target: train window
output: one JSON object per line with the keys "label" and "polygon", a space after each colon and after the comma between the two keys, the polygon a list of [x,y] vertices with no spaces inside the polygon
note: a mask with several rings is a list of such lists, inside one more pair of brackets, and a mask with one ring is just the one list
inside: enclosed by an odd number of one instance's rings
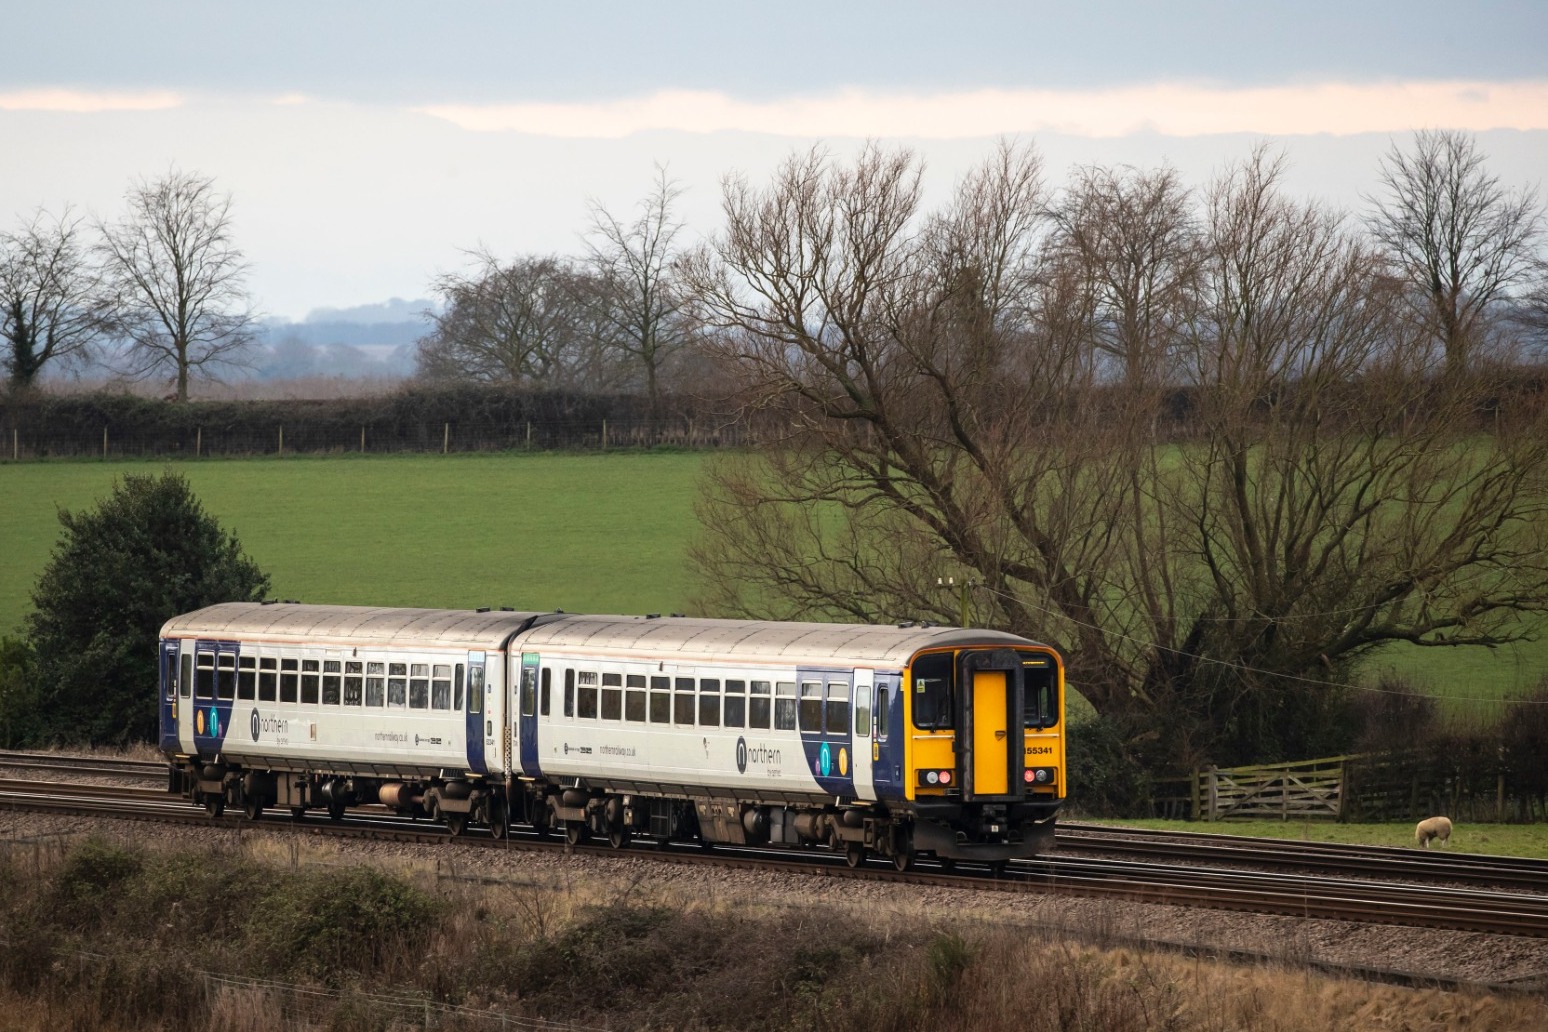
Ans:
{"label": "train window", "polygon": [[670,679],[662,676],[652,676],[650,680],[650,690],[649,719],[651,723],[670,723],[671,707]]}
{"label": "train window", "polygon": [[520,708],[520,716],[533,716],[536,712],[537,694],[536,683],[539,669],[533,666],[524,665],[521,669]]}
{"label": "train window", "polygon": [[363,664],[359,662],[346,662],[344,665],[345,673],[343,681],[342,696],[343,704],[349,706],[358,706],[362,704],[363,698]]}
{"label": "train window", "polygon": [[854,732],[857,737],[869,737],[871,728],[870,689],[862,686],[857,688],[855,695],[855,715]]}
{"label": "train window", "polygon": [[563,712],[564,717],[573,717],[575,709],[575,671],[571,669],[565,669],[565,682]]}
{"label": "train window", "polygon": [[256,692],[256,657],[250,656],[240,656],[238,660],[237,687],[237,698],[244,700],[254,700]]}
{"label": "train window", "polygon": [[322,696],[321,700],[324,705],[340,705],[342,680],[341,676],[342,666],[341,661],[323,661]]}
{"label": "train window", "polygon": [[595,671],[578,671],[577,676],[578,681],[576,711],[577,717],[582,718],[595,719],[598,714],[598,698],[597,675]]}
{"label": "train window", "polygon": [[745,720],[745,696],[746,686],[744,681],[738,680],[726,680],[725,685],[725,693],[723,705],[723,722],[726,727],[740,728],[744,726]]}
{"label": "train window", "polygon": [[552,681],[552,668],[544,667],[541,674],[540,701],[539,713],[543,716],[549,716],[550,708]]}
{"label": "train window", "polygon": [[777,682],[775,700],[775,730],[794,730],[796,726],[797,703],[796,698],[796,687],[794,682]]}
{"label": "train window", "polygon": [[754,680],[750,684],[749,715],[748,727],[754,729],[769,729],[771,721],[771,684],[767,681]]}
{"label": "train window", "polygon": [[680,677],[675,679],[674,723],[681,725],[694,725],[695,682],[693,678],[686,678]]}
{"label": "train window", "polygon": [[429,664],[412,664],[410,668],[409,691],[409,709],[429,709]]}
{"label": "train window", "polygon": [[194,658],[192,653],[184,653],[181,657],[181,663],[182,671],[179,688],[181,697],[186,698],[191,697],[194,680],[193,666]]}
{"label": "train window", "polygon": [[850,686],[846,683],[829,682],[825,710],[825,732],[830,735],[847,735],[850,712]]}
{"label": "train window", "polygon": [[622,719],[623,700],[622,675],[615,673],[603,673],[602,678],[602,686],[600,708],[601,719],[616,720]]}
{"label": "train window", "polygon": [[1023,661],[1024,690],[1023,697],[1023,727],[1031,729],[1044,729],[1057,723],[1058,713],[1057,670],[1045,655]]}
{"label": "train window", "polygon": [[319,661],[313,660],[302,660],[301,665],[300,690],[300,700],[302,704],[317,704],[319,700],[320,686]]}
{"label": "train window", "polygon": [[700,688],[698,718],[699,726],[720,726],[720,683],[718,679],[702,679],[699,683]]}
{"label": "train window", "polygon": [[217,657],[217,675],[216,690],[218,698],[228,700],[234,697],[236,684],[235,680],[236,656],[232,653],[220,653]]}
{"label": "train window", "polygon": [[483,712],[483,702],[485,690],[484,677],[484,666],[480,664],[470,664],[468,671],[468,709],[470,713],[478,714]]}
{"label": "train window", "polygon": [[258,684],[258,701],[273,702],[277,699],[278,667],[278,660],[273,657],[261,657],[259,661]]}
{"label": "train window", "polygon": [[454,666],[454,690],[453,709],[460,712],[463,708],[465,680],[465,664],[459,663]]}
{"label": "train window", "polygon": [[912,667],[913,687],[913,718],[915,726],[922,730],[936,730],[949,729],[954,726],[953,683],[953,656],[949,653],[935,653],[917,657]]}
{"label": "train window", "polygon": [[431,708],[438,710],[450,710],[452,705],[451,677],[452,669],[449,665],[435,665],[432,669],[431,696]]}
{"label": "train window", "polygon": [[889,719],[889,698],[890,694],[887,688],[878,686],[876,690],[876,713],[877,739],[884,742],[888,737]]}
{"label": "train window", "polygon": [[407,703],[407,691],[408,683],[406,678],[398,677],[388,677],[387,682],[387,696],[386,703],[389,708],[404,708]]}
{"label": "train window", "polygon": [[373,707],[380,707],[385,704],[385,664],[380,662],[368,662],[366,666],[365,705]]}
{"label": "train window", "polygon": [[294,703],[298,700],[299,682],[299,662],[294,659],[282,659],[280,663],[280,703]]}
{"label": "train window", "polygon": [[624,710],[624,719],[633,722],[644,722],[647,717],[647,694],[645,690],[646,680],[643,675],[627,675]]}
{"label": "train window", "polygon": [[213,699],[215,695],[215,668],[214,653],[200,652],[197,655],[197,669],[195,679],[195,696],[204,699]]}
{"label": "train window", "polygon": [[820,733],[823,729],[822,694],[822,683],[809,681],[800,683],[799,726],[801,731]]}

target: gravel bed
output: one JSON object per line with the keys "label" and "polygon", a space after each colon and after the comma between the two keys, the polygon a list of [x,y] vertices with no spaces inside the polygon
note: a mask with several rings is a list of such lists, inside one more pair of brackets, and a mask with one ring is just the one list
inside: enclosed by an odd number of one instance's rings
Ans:
{"label": "gravel bed", "polygon": [[319,835],[296,836],[245,828],[238,831],[0,810],[0,843],[42,835],[95,830],[113,836],[152,840],[163,847],[182,842],[206,846],[219,840],[272,841],[276,851],[298,849],[335,859],[322,862],[353,863],[365,858],[461,877],[480,876],[569,890],[578,882],[596,886],[596,893],[747,907],[822,907],[828,920],[835,910],[848,910],[869,920],[977,922],[1026,926],[1030,933],[1054,939],[1071,935],[1098,945],[1127,945],[1131,939],[1265,953],[1292,966],[1314,962],[1382,968],[1430,977],[1501,983],[1548,981],[1548,940],[1443,930],[1291,918],[1119,901],[817,878],[710,866],[660,863],[644,853],[596,856],[549,851],[499,851],[451,842],[426,845],[350,840],[345,847]]}

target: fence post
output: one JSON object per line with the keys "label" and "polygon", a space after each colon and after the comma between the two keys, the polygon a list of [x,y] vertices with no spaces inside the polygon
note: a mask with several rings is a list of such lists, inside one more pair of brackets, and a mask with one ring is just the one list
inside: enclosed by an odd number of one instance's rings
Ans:
{"label": "fence post", "polygon": [[525,444],[526,450],[530,451],[532,444],[532,424],[529,419],[526,423],[526,437]]}
{"label": "fence post", "polygon": [[366,429],[363,424],[360,429],[360,450],[363,455],[366,451]]}
{"label": "fence post", "polygon": [[19,460],[19,433],[18,429],[13,427],[13,461]]}
{"label": "fence post", "polygon": [[608,432],[607,421],[604,417],[602,421],[601,444],[602,450],[607,450],[608,444]]}
{"label": "fence post", "polygon": [[1207,807],[1205,821],[1212,821],[1216,819],[1218,811],[1218,780],[1216,768],[1213,764],[1206,769],[1207,785]]}
{"label": "fence post", "polygon": [[278,456],[282,458],[283,456],[283,425],[281,424],[278,429]]}
{"label": "fence post", "polygon": [[196,458],[202,457],[202,426],[196,429]]}
{"label": "fence post", "polygon": [[449,447],[449,422],[443,424],[443,455],[448,453]]}
{"label": "fence post", "polygon": [[108,455],[109,439],[108,433],[109,435],[108,427],[104,424],[103,433],[102,458],[106,459]]}

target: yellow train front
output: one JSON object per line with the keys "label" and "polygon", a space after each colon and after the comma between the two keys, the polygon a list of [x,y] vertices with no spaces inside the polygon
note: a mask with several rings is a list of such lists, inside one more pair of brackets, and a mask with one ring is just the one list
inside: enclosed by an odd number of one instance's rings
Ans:
{"label": "yellow train front", "polygon": [[976,644],[924,650],[914,654],[905,673],[900,785],[906,798],[892,804],[913,814],[912,850],[932,853],[947,862],[963,859],[994,863],[1032,855],[1053,847],[1054,816],[1065,797],[1064,687],[1062,663],[1054,649],[1029,643],[1006,647]]}

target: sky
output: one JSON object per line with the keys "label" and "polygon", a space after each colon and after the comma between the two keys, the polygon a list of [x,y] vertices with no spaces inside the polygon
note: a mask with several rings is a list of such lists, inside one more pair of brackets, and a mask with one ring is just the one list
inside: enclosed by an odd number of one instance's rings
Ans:
{"label": "sky", "polygon": [[1548,2],[1219,1],[948,3],[788,0],[777,5],[692,2],[536,4],[487,0],[268,0],[260,4],[56,1],[7,12],[0,75],[0,222],[13,223],[41,208],[117,218],[129,185],[175,168],[209,175],[232,198],[233,234],[250,261],[249,287],[264,314],[299,320],[315,310],[429,296],[436,276],[465,269],[469,249],[486,247],[501,255],[579,252],[591,203],[625,215],[650,188],[658,164],[685,189],[678,206],[692,239],[717,231],[722,178],[738,173],[759,184],[788,154],[820,144],[843,160],[869,140],[914,149],[927,165],[927,199],[944,201],[956,181],[1004,138],[1035,140],[1055,187],[1080,164],[1172,165],[1198,186],[1263,139],[1286,150],[1291,189],[1358,212],[1375,186],[1377,158],[1421,127],[1474,131],[1502,182],[1542,190],[1548,151]]}

